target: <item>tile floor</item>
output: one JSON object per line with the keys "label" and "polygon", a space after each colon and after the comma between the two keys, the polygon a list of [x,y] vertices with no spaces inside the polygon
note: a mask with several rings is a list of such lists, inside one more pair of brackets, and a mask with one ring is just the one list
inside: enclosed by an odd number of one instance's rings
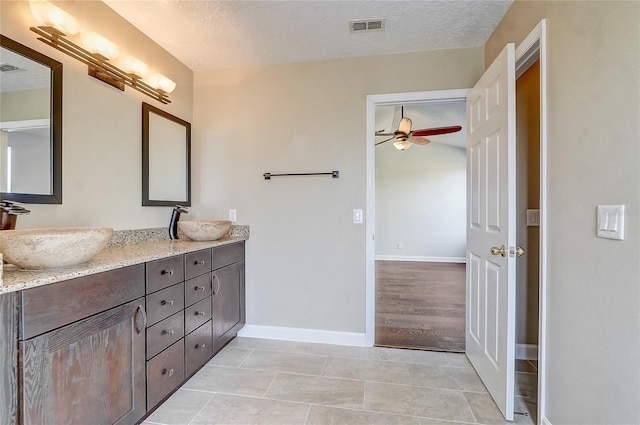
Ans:
{"label": "tile floor", "polygon": [[[406,425],[505,424],[503,418],[464,354],[381,348],[352,347],[244,338],[237,338],[228,345],[151,415],[142,425],[206,425],[223,424],[330,425],[387,424]],[[516,379],[516,411],[528,414],[515,416],[516,424],[535,424],[535,397],[537,393],[536,366],[534,362],[518,361]]]}

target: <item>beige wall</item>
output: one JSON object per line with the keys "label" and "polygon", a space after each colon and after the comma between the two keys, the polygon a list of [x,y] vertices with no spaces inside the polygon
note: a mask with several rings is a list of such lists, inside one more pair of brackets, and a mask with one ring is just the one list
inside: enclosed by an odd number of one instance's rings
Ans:
{"label": "beige wall", "polygon": [[[564,424],[640,423],[640,252],[638,218],[640,207],[640,30],[640,2],[538,2],[516,1],[486,45],[486,64],[490,63],[507,41],[519,42],[542,18],[548,18],[548,69],[549,89],[548,174],[549,184],[548,261],[547,418],[553,425]],[[597,204],[625,204],[627,208],[625,241],[617,241],[595,238]]]}
{"label": "beige wall", "polygon": [[[195,185],[193,217],[224,218],[229,208],[237,208],[239,222],[251,224],[251,242],[247,246],[247,319],[249,324],[355,332],[365,332],[365,228],[352,223],[352,209],[365,209],[365,161],[366,95],[374,94],[471,87],[483,69],[483,48],[467,49],[325,61],[194,73],[194,171],[200,178]],[[324,172],[340,170],[340,178],[320,177],[276,178],[265,182],[262,173]]]}
{"label": "beige wall", "polygon": [[50,91],[48,88],[24,90],[6,92],[2,92],[0,102],[0,122],[25,120],[44,119],[50,118],[50,101],[49,103]]}
{"label": "beige wall", "polygon": [[63,63],[63,205],[27,205],[32,212],[29,216],[22,216],[18,221],[18,228],[58,226],[77,226],[90,225],[109,226],[119,229],[166,226],[170,217],[170,208],[141,207],[141,103],[146,102],[188,121],[192,121],[193,111],[192,87],[193,81],[192,71],[99,1],[54,1],[55,4],[74,16],[87,28],[98,32],[116,43],[123,52],[131,53],[148,64],[152,68],[177,82],[177,89],[171,94],[172,104],[164,105],[128,87],[124,93],[88,76],[86,66],[37,40],[36,34],[27,29],[35,24],[26,1],[1,1],[0,6],[0,26],[2,34]]}

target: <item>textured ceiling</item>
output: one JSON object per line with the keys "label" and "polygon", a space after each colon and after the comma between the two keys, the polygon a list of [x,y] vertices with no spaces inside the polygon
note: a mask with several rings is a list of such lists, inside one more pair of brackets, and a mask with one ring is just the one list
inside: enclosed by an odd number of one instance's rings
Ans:
{"label": "textured ceiling", "polygon": [[[109,6],[194,71],[279,63],[286,63],[440,49],[478,47],[484,45],[513,0],[379,1],[323,1],[212,1],[192,0],[188,1],[166,0],[153,1],[127,0],[102,0]],[[386,18],[386,30],[352,34],[349,30],[349,20]]]}

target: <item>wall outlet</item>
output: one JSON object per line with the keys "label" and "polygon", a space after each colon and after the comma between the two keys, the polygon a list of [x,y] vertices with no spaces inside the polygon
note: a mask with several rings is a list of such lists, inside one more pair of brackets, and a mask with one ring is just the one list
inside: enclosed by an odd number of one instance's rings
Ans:
{"label": "wall outlet", "polygon": [[237,221],[237,210],[235,209],[229,209],[229,220],[234,223]]}

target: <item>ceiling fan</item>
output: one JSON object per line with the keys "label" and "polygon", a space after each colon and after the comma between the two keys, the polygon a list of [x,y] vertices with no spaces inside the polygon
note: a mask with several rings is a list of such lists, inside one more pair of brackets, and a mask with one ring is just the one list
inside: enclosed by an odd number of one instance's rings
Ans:
{"label": "ceiling fan", "polygon": [[425,136],[431,136],[458,132],[463,127],[459,126],[451,126],[422,129],[411,131],[412,121],[408,118],[404,116],[404,108],[402,105],[401,110],[401,119],[399,123],[398,128],[394,133],[385,133],[383,130],[375,132],[375,136],[389,137],[387,139],[376,143],[376,146],[394,139],[397,139],[393,144],[397,149],[403,151],[409,148],[412,144],[425,145],[429,144],[431,141]]}

